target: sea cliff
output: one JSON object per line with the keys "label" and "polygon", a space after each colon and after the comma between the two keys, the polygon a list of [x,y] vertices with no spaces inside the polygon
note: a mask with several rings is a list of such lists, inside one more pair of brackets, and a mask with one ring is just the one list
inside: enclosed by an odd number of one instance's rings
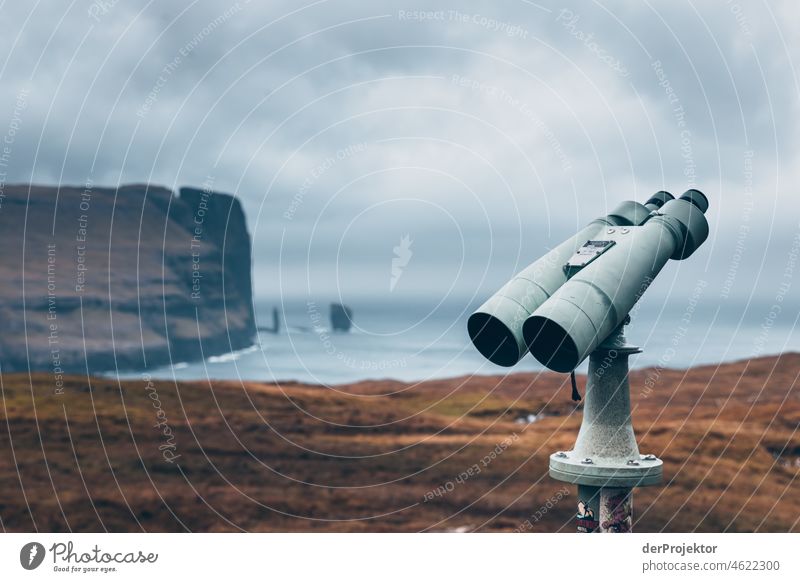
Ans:
{"label": "sea cliff", "polygon": [[182,188],[179,195],[161,186],[139,184],[107,189],[90,184],[83,186],[6,185],[0,196],[0,238],[3,255],[0,273],[0,363],[1,371],[48,370],[56,379],[60,374],[142,369],[202,358],[252,345],[255,332],[251,284],[251,244],[242,207],[237,197],[207,189]]}

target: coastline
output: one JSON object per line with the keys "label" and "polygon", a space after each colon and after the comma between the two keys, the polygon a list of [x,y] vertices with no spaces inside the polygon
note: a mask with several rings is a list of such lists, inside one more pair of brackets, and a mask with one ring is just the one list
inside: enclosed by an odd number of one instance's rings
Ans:
{"label": "coastline", "polygon": [[[216,375],[212,373],[219,368],[215,365],[240,361],[243,356],[258,353],[262,345],[257,342],[242,348],[212,356],[200,361],[181,361],[172,366],[168,364],[148,370],[108,370],[97,374],[103,377],[112,378],[119,376],[124,379],[133,379],[146,372],[153,378],[164,380],[176,379],[180,381],[193,382],[210,379],[214,381],[240,381],[249,382],[317,384],[328,386],[348,385],[357,382],[422,382],[448,380],[455,380],[466,377],[492,378],[513,374],[535,374],[548,373],[548,369],[534,361],[525,362],[531,365],[521,371],[517,366],[512,370],[494,366],[479,360],[475,371],[462,371],[413,379],[388,375],[363,375],[349,380],[328,382],[311,382],[302,378],[288,376],[284,377],[268,378],[237,368],[237,373]],[[631,372],[653,370],[662,371],[685,371],[706,368],[715,368],[765,358],[776,358],[800,353],[793,351],[787,351],[780,354],[766,354],[750,357],[735,357],[721,362],[703,361],[690,366],[670,365],[671,362],[661,365],[645,361],[641,366],[632,361],[630,367]],[[585,376],[588,364],[584,363],[575,371],[580,376]],[[193,369],[197,372],[188,377],[184,375]],[[267,353],[262,352],[263,357],[267,357]]]}

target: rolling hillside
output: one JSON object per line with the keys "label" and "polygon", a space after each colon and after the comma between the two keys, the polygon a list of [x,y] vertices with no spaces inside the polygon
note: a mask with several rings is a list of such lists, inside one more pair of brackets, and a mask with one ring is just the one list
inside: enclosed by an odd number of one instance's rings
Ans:
{"label": "rolling hillside", "polygon": [[[415,385],[379,381],[329,388],[296,384],[178,383],[68,377],[62,394],[55,393],[51,375],[3,374],[0,433],[0,522],[5,531],[242,531],[573,531],[575,490],[547,477],[548,454],[572,445],[582,416],[570,399],[565,376],[545,373],[432,381]],[[800,519],[792,504],[800,494],[800,393],[798,386],[800,354],[786,355],[687,370],[638,370],[631,375],[634,421],[642,452],[652,452],[665,459],[665,485],[636,490],[634,501],[635,531],[800,531]]]}

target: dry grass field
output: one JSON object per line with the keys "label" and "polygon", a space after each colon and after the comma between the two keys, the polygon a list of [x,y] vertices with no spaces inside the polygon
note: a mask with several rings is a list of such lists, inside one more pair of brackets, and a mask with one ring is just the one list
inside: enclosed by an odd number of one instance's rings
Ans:
{"label": "dry grass field", "polygon": [[[567,376],[544,373],[450,379],[410,385],[391,381],[374,381],[330,388],[289,383],[273,384],[222,382],[118,381],[104,378],[68,377],[59,395],[49,374],[3,374],[0,432],[0,525],[4,531],[439,531],[574,531],[575,490],[547,477],[548,454],[572,447],[581,419],[581,409],[570,401]],[[665,460],[664,485],[635,490],[634,531],[800,531],[800,518],[794,503],[800,498],[800,354],[788,354],[689,370],[637,370],[631,376],[634,423],[642,452],[653,452]],[[520,422],[531,413],[538,415],[534,423]]]}

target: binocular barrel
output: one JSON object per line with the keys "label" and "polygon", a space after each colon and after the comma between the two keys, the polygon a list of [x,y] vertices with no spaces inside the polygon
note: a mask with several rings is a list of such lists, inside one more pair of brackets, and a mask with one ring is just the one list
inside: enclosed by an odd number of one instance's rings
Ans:
{"label": "binocular barrel", "polygon": [[663,202],[642,225],[634,228],[610,227],[603,234],[603,240],[614,241],[598,260],[591,262],[575,274],[538,307],[522,326],[526,345],[534,357],[550,369],[560,372],[571,372],[624,321],[628,313],[670,258],[680,260],[688,257],[706,240],[709,230],[704,214],[708,207],[708,200],[699,190],[688,190],[680,199]]}
{"label": "binocular barrel", "polygon": [[607,230],[641,225],[650,217],[652,212],[667,206],[674,198],[671,194],[662,191],[653,196],[644,204],[628,201],[622,203],[606,216],[596,219],[572,237],[555,248],[520,272],[470,316],[467,327],[470,338],[480,353],[493,363],[503,366],[513,366],[528,352],[530,343],[526,339],[523,329],[525,322],[567,282],[568,277],[563,267],[568,260],[587,241],[604,234]]}

